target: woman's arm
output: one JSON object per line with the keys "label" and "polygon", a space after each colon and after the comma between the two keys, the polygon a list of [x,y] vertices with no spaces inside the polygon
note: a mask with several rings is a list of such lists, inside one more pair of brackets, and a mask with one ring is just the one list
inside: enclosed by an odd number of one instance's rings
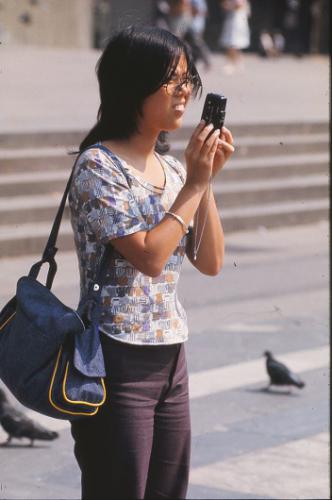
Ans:
{"label": "woman's arm", "polygon": [[[210,196],[210,201],[208,205],[208,190],[206,190],[201,200],[199,207],[199,221],[197,226],[197,216],[195,217],[193,230],[187,244],[186,253],[192,264],[201,272],[208,275],[217,275],[223,265],[224,253],[224,235],[219,213],[211,187]],[[220,138],[214,157],[211,175],[212,180],[234,152],[233,139],[231,132],[224,126],[221,131]],[[194,258],[195,233],[197,229],[197,236],[196,247],[202,235],[201,242],[197,255],[196,262]],[[206,223],[202,236],[203,224],[207,212],[207,218]]]}
{"label": "woman's arm", "polygon": [[[149,231],[140,231],[124,237],[113,239],[111,244],[115,247],[118,252],[122,255],[137,269],[143,273],[152,277],[158,276],[162,271],[166,263],[178,245],[184,234],[182,225],[170,215],[163,217],[162,221]],[[199,185],[187,184],[182,188],[177,197],[170,210],[180,216],[188,226],[195,213],[206,188],[207,183]]]}
{"label": "woman's arm", "polygon": [[[217,275],[220,271],[223,265],[224,253],[224,234],[218,210],[211,187],[210,197],[208,201],[208,188],[205,192],[199,205],[199,221],[197,221],[197,214],[195,217],[194,225],[187,243],[186,250],[186,254],[190,261],[198,270],[204,274],[212,276]],[[201,237],[202,237],[196,260],[194,260],[194,256],[195,234],[197,230],[196,247]],[[202,231],[206,210],[207,214],[206,224],[202,236]]]}
{"label": "woman's arm", "polygon": [[[207,126],[202,121],[193,134],[186,149],[187,175],[186,182],[169,210],[180,216],[188,226],[193,217],[207,188],[209,180],[222,168],[225,162],[232,153],[234,149],[229,142],[228,135],[223,140],[219,139],[220,131],[216,131],[207,139],[208,134],[213,129],[213,125]],[[139,231],[127,236],[113,239],[112,244],[133,266],[143,273],[152,277],[159,276],[184,234],[182,225],[170,215],[166,215],[159,224],[149,231]],[[218,227],[216,235],[220,234],[220,222],[217,227],[217,207],[211,209],[211,215],[209,223],[209,235]],[[215,255],[221,254],[221,240],[215,240]],[[222,259],[216,259],[213,265],[213,273],[220,267]]]}

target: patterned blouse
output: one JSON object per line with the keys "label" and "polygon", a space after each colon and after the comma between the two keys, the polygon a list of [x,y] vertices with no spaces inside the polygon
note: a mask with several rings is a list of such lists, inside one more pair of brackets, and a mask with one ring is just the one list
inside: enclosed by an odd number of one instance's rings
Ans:
{"label": "patterned blouse", "polygon": [[[103,146],[89,149],[82,153],[77,162],[69,195],[69,203],[80,272],[81,298],[85,296],[91,282],[95,277],[97,268],[101,260],[105,247],[112,239],[124,236],[140,231],[148,231],[160,222],[173,203],[185,181],[186,170],[178,160],[168,155],[159,158],[164,169],[165,181],[164,189],[160,191],[147,181],[135,175],[127,164]],[[158,277],[151,277],[140,272],[114,248],[101,295],[101,309],[100,330],[114,339],[133,344],[153,344],[157,345],[179,343],[187,340],[188,334],[186,314],[177,297],[177,285],[184,256],[187,237],[185,234]]]}

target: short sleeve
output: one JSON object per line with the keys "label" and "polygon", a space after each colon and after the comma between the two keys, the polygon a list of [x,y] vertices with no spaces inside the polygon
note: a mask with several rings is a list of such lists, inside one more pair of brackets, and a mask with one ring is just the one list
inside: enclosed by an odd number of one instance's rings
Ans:
{"label": "short sleeve", "polygon": [[71,190],[71,194],[80,207],[81,217],[85,217],[97,240],[104,244],[113,239],[147,229],[147,225],[133,196],[125,174],[102,149],[90,149],[82,154],[78,162]]}

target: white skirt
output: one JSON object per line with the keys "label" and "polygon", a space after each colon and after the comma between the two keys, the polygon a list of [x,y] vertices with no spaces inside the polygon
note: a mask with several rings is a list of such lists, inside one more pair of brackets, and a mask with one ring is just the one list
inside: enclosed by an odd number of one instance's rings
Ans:
{"label": "white skirt", "polygon": [[224,21],[222,28],[221,35],[219,41],[220,46],[224,48],[230,48],[243,49],[248,47],[250,43],[250,34],[249,30],[248,17],[246,9],[240,9],[227,12]]}

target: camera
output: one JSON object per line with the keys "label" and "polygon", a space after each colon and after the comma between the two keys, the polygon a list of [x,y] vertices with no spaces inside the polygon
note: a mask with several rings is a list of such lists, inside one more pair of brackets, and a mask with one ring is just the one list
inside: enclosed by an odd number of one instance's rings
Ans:
{"label": "camera", "polygon": [[[214,129],[221,129],[224,124],[225,117],[225,113],[227,98],[221,94],[212,93],[208,93],[206,97],[201,118],[204,119],[207,125],[212,123]],[[208,137],[214,132],[212,130]]]}

